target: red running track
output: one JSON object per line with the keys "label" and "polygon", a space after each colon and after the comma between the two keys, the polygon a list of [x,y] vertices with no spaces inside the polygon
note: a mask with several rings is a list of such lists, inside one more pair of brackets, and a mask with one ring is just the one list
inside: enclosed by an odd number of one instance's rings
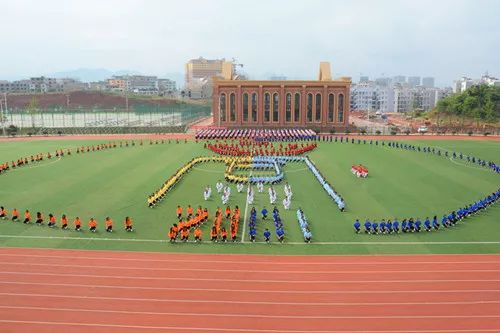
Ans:
{"label": "red running track", "polygon": [[0,248],[0,332],[194,332],[482,332],[500,332],[500,255],[349,256],[288,256],[179,254]]}

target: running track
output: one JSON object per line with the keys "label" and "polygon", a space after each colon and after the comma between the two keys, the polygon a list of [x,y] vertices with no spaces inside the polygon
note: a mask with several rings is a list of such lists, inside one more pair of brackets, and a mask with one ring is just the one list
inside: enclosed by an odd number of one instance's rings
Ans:
{"label": "running track", "polygon": [[395,332],[500,332],[500,255],[348,256],[287,256],[174,254],[65,250],[0,248],[0,332],[126,332]]}

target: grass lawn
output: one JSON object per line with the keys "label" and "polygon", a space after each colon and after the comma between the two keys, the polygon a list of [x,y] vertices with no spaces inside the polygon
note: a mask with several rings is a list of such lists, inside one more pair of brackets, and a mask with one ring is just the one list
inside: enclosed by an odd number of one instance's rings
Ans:
{"label": "grass lawn", "polygon": [[[285,226],[287,244],[250,244],[246,235],[245,243],[227,244],[171,244],[166,242],[168,229],[175,222],[175,206],[206,206],[212,214],[222,203],[214,187],[218,179],[223,180],[224,165],[215,163],[199,164],[167,195],[165,200],[153,209],[146,207],[146,197],[156,189],[182,165],[195,156],[213,154],[200,143],[172,143],[119,148],[65,157],[10,171],[0,176],[0,204],[10,211],[15,207],[22,211],[28,207],[33,215],[37,212],[69,215],[71,226],[74,216],[80,216],[87,230],[87,220],[93,215],[99,222],[99,233],[67,231],[0,220],[0,246],[13,246],[179,252],[297,254],[366,254],[389,253],[500,253],[500,204],[496,205],[451,229],[428,233],[389,235],[356,235],[351,227],[355,218],[370,219],[437,216],[483,197],[500,186],[500,177],[487,169],[443,157],[373,145],[322,143],[309,156],[329,182],[346,199],[347,209],[342,214],[303,163],[289,163],[284,167],[285,179],[292,187],[294,194],[290,211],[284,211],[281,202],[284,194],[282,184],[276,186],[279,207]],[[0,142],[0,161],[10,160],[40,152],[52,152],[57,148],[71,148],[100,142],[90,140],[83,141]],[[416,145],[438,147],[461,152],[500,163],[500,142],[449,141],[412,141]],[[296,210],[301,206],[309,221],[313,235],[313,244],[304,244],[296,217]],[[246,193],[238,193],[232,184],[231,206],[238,205],[244,215],[246,208]],[[351,164],[366,164],[370,172],[368,179],[358,179],[350,173]],[[270,209],[266,185],[264,193],[256,193],[254,205],[259,211],[265,206]],[[122,220],[127,215],[133,217],[136,231],[128,234],[122,230]],[[104,219],[108,215],[114,219],[116,232],[112,234],[104,232]],[[262,241],[262,231],[267,226],[274,233],[274,224],[258,219],[258,240]],[[203,201],[203,190],[209,183],[213,189],[212,199],[207,202]],[[209,223],[203,226],[204,238],[208,239]],[[242,220],[239,229],[241,234],[245,228]]]}

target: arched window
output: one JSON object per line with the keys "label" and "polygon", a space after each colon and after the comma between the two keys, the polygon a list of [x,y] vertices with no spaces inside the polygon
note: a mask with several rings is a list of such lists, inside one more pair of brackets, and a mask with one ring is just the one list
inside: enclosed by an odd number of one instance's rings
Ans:
{"label": "arched window", "polygon": [[317,93],[315,97],[316,97],[315,106],[315,121],[320,123],[321,119],[322,101],[322,97],[320,93]]}
{"label": "arched window", "polygon": [[343,123],[344,121],[344,96],[343,94],[339,94],[338,97],[338,118],[337,118],[339,123]]}
{"label": "arched window", "polygon": [[246,122],[248,121],[249,115],[249,98],[248,93],[244,93],[243,96],[243,121]]}
{"label": "arched window", "polygon": [[252,120],[253,122],[257,122],[257,114],[258,102],[257,93],[252,93],[252,97],[251,99],[252,105],[251,110],[252,108]]}
{"label": "arched window", "polygon": [[333,122],[334,120],[334,94],[329,94],[328,101],[328,122]]}
{"label": "arched window", "polygon": [[236,119],[236,106],[235,95],[236,94],[232,93],[230,95],[230,121],[235,121]]}
{"label": "arched window", "polygon": [[299,123],[300,119],[301,99],[301,97],[300,93],[295,93],[294,108],[294,121]]}
{"label": "arched window", "polygon": [[220,95],[219,106],[220,120],[223,122],[227,121],[226,120],[226,95],[227,94],[223,93]]}
{"label": "arched window", "polygon": [[286,122],[291,122],[292,118],[291,114],[292,112],[292,98],[291,93],[287,93],[286,96],[286,103],[285,118]]}
{"label": "arched window", "polygon": [[273,116],[273,122],[278,122],[279,120],[279,97],[278,93],[274,93],[273,96],[273,113],[272,118]]}
{"label": "arched window", "polygon": [[308,122],[312,122],[313,118],[312,112],[313,106],[313,94],[309,93],[307,96],[307,120]]}
{"label": "arched window", "polygon": [[265,93],[264,98],[264,120],[265,122],[269,122],[270,120],[270,110],[271,98],[270,93]]}

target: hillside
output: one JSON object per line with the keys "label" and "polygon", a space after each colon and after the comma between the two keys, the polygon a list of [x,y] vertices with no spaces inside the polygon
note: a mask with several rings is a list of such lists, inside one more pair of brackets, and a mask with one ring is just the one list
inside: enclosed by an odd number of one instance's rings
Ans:
{"label": "hillside", "polygon": [[[8,105],[9,109],[26,109],[34,97],[38,108],[65,108],[69,105],[70,108],[101,108],[105,109],[120,108],[124,108],[126,104],[124,95],[92,91],[75,91],[77,92],[64,93],[32,94],[17,94],[8,96]],[[129,97],[129,106],[132,107],[136,105],[158,105],[163,106],[176,104],[180,101],[171,98],[149,97],[135,97]]]}

